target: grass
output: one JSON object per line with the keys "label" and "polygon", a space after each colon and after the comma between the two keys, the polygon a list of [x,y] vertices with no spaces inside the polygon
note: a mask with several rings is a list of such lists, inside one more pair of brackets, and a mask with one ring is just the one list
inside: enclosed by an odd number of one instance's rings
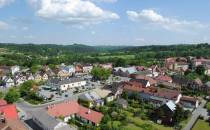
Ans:
{"label": "grass", "polygon": [[145,130],[172,130],[172,128],[171,127],[167,127],[162,125],[157,124],[149,120],[142,120],[141,118],[137,117],[129,117],[129,120],[135,125]]}
{"label": "grass", "polygon": [[124,130],[142,130],[144,129],[140,128],[137,126],[133,124],[129,124],[122,129]]}
{"label": "grass", "polygon": [[209,123],[205,122],[207,121],[201,120],[199,119],[196,123],[192,130],[210,130],[210,128]]}
{"label": "grass", "polygon": [[123,130],[174,130],[170,127],[168,127],[161,125],[157,124],[149,120],[143,120],[139,117],[135,117],[134,118],[133,113],[126,111],[123,112],[127,114],[126,115],[128,119],[129,123],[123,127]]}

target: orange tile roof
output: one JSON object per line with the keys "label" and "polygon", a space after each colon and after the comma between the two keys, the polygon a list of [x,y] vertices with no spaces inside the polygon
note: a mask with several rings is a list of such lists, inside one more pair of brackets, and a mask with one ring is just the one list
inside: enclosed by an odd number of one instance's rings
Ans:
{"label": "orange tile roof", "polygon": [[81,117],[92,122],[97,123],[95,124],[100,123],[101,119],[102,121],[103,114],[100,113],[89,109],[84,107],[80,105],[76,102],[72,101],[69,101],[65,102],[58,104],[48,106],[48,109],[47,110],[49,115],[53,116],[54,117],[65,116],[63,117],[69,116],[75,114],[76,114]]}
{"label": "orange tile roof", "polygon": [[0,106],[7,105],[7,101],[6,101],[2,99],[0,99]]}
{"label": "orange tile roof", "polygon": [[63,117],[68,116],[79,112],[79,104],[76,102],[72,101],[69,101],[65,102],[58,104],[48,106],[48,114],[54,117],[65,116]]}
{"label": "orange tile roof", "polygon": [[100,123],[102,119],[103,115],[103,114],[100,113],[89,109],[82,106],[81,105],[79,111],[78,115],[85,119],[90,120],[90,121],[95,123],[96,124]]}
{"label": "orange tile roof", "polygon": [[3,114],[7,121],[8,120],[18,119],[18,115],[16,110],[16,106],[13,104],[8,105],[0,106],[0,112],[3,113]]}

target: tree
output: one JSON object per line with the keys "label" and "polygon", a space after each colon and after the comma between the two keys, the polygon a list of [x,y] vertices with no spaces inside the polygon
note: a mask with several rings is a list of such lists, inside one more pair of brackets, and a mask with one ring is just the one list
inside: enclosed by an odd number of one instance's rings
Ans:
{"label": "tree", "polygon": [[1,90],[0,92],[0,98],[1,100],[4,96],[4,94]]}
{"label": "tree", "polygon": [[24,97],[28,95],[35,84],[35,82],[33,81],[27,81],[25,82],[21,85],[19,89],[21,97]]}
{"label": "tree", "polygon": [[110,70],[98,67],[94,67],[91,72],[91,74],[93,77],[93,79],[98,80],[104,80],[108,79],[111,74],[111,71]]}
{"label": "tree", "polygon": [[200,75],[204,75],[205,73],[205,67],[203,65],[199,65],[198,67],[197,65],[195,72],[196,70],[196,73]]}
{"label": "tree", "polygon": [[206,106],[207,110],[210,111],[210,102],[208,102]]}
{"label": "tree", "polygon": [[13,103],[19,100],[20,96],[20,95],[17,89],[13,88],[9,89],[9,90],[6,94],[4,99],[9,103]]}
{"label": "tree", "polygon": [[126,64],[126,60],[122,58],[118,58],[115,62],[114,65],[117,67],[125,66]]}
{"label": "tree", "polygon": [[181,107],[177,105],[176,109],[173,116],[173,120],[175,124],[179,124],[184,118],[184,111],[182,107],[181,109]]}

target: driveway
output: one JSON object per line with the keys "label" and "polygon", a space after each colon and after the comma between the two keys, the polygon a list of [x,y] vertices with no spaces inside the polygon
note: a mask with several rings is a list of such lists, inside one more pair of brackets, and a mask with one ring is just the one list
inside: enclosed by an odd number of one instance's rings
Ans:
{"label": "driveway", "polygon": [[205,99],[204,101],[203,99],[201,103],[198,107],[198,108],[193,111],[191,118],[186,125],[183,130],[191,130],[194,124],[197,120],[200,115],[204,115],[205,116],[206,115],[207,117],[206,112],[207,112],[205,108],[204,110],[204,107],[206,103]]}

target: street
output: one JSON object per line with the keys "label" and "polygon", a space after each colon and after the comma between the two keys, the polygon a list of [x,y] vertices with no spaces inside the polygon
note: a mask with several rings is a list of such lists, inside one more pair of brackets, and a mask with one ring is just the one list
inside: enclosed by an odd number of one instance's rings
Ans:
{"label": "street", "polygon": [[206,103],[205,99],[204,101],[203,99],[201,103],[198,107],[198,108],[193,111],[191,118],[186,125],[183,130],[191,130],[193,126],[199,117],[200,115],[204,116],[208,116],[207,115],[205,115],[209,113],[206,113],[206,109],[204,109],[204,107]]}

